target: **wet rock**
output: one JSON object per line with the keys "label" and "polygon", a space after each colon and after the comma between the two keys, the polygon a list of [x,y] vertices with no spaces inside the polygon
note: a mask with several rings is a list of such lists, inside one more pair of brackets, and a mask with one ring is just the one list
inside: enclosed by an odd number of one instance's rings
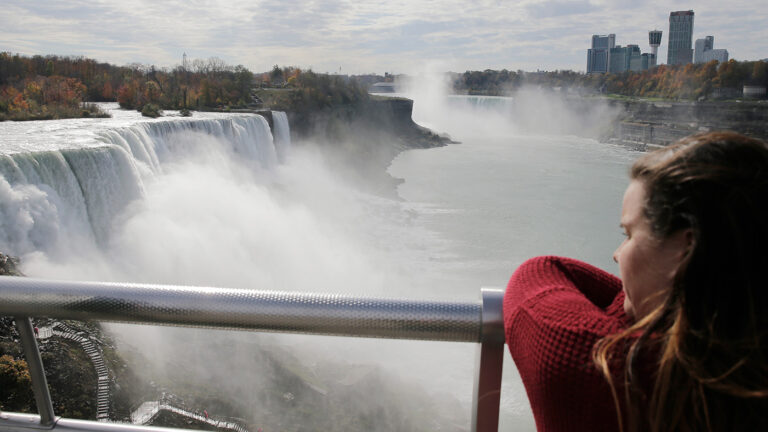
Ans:
{"label": "wet rock", "polygon": [[0,275],[9,276],[24,276],[22,272],[18,268],[20,261],[18,257],[15,257],[1,253],[0,254]]}

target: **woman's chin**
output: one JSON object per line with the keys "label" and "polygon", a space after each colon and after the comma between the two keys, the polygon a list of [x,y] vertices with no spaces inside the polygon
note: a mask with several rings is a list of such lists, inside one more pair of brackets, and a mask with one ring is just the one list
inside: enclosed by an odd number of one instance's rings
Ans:
{"label": "woman's chin", "polygon": [[635,311],[631,301],[628,296],[625,296],[624,302],[623,304],[623,308],[627,316],[633,319],[635,319]]}

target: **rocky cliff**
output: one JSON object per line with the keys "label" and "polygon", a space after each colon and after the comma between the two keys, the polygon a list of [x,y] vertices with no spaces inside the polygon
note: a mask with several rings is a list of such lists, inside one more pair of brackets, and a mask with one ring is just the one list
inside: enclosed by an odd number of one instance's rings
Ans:
{"label": "rocky cliff", "polygon": [[405,149],[439,147],[453,142],[449,137],[438,135],[412,121],[413,100],[401,98],[383,98],[373,97],[368,100],[352,104],[341,104],[313,110],[287,110],[294,145],[315,145],[321,148],[331,164],[335,164],[341,174],[351,177],[355,183],[367,188],[372,192],[388,195],[394,194],[394,187],[399,181],[386,174],[386,168],[397,154]]}
{"label": "rocky cliff", "polygon": [[714,101],[692,102],[663,102],[636,100],[623,101],[609,100],[610,104],[621,109],[621,113],[609,140],[642,148],[665,146],[681,138],[695,133],[719,130],[731,130],[765,140],[768,139],[768,101]]}
{"label": "rocky cliff", "polygon": [[[361,138],[378,138],[383,139],[375,145],[394,146],[398,151],[407,148],[430,148],[444,145],[451,140],[441,137],[415,123],[412,119],[413,101],[405,98],[373,98],[367,101],[355,104],[337,105],[316,110],[288,111],[292,137],[301,140],[313,140],[321,143],[333,145]],[[371,146],[371,142],[357,141],[361,146]]]}

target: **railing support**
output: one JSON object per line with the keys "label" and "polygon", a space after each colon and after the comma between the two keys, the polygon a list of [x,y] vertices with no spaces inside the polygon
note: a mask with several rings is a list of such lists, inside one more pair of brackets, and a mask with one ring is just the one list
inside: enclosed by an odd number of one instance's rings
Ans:
{"label": "railing support", "polygon": [[481,340],[477,350],[472,417],[472,432],[484,432],[497,431],[500,408],[500,396],[503,365],[504,335],[503,317],[502,308],[504,290],[485,288],[481,289],[482,302],[482,329]]}
{"label": "railing support", "polygon": [[50,394],[45,375],[42,361],[38,347],[31,320],[29,317],[15,317],[16,325],[19,332],[24,353],[28,364],[33,390],[38,412],[40,416],[40,425],[46,427],[50,427],[54,425],[55,417]]}

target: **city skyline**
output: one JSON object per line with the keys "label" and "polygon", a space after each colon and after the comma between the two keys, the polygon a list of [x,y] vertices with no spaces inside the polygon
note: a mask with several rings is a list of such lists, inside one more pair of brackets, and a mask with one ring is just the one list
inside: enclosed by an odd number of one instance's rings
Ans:
{"label": "city skyline", "polygon": [[695,2],[579,0],[575,1],[522,1],[511,4],[487,0],[474,5],[456,1],[415,1],[395,0],[385,3],[338,1],[300,1],[292,3],[253,2],[246,5],[223,2],[154,2],[138,0],[129,4],[109,1],[96,3],[77,0],[66,2],[8,2],[0,19],[0,50],[29,55],[80,55],[120,65],[134,62],[169,67],[181,64],[184,51],[192,59],[218,57],[230,64],[242,64],[256,72],[268,71],[272,65],[310,67],[319,72],[364,73],[414,73],[431,64],[433,70],[462,72],[466,70],[501,69],[544,70],[567,69],[585,72],[584,52],[593,34],[617,34],[616,45],[637,44],[643,52],[649,52],[648,30],[659,29],[665,32],[659,51],[658,64],[666,63],[669,11],[694,9],[696,17],[693,40],[714,34],[720,47],[727,47],[732,59],[756,60],[768,57],[764,42],[768,37],[768,11],[757,1],[734,0],[725,5],[713,0]]}
{"label": "city skyline", "polygon": [[[619,73],[630,70],[635,71],[645,70],[659,64],[657,50],[663,38],[663,30],[650,30],[648,41],[650,52],[642,53],[638,44],[628,44],[624,47],[616,43],[616,34],[604,35],[593,34],[591,46],[587,51],[587,60],[586,73]],[[669,17],[669,28],[667,33],[670,40],[667,44],[667,64],[674,65],[682,65],[690,63],[706,63],[713,60],[723,63],[729,61],[729,53],[727,49],[714,49],[714,36],[710,35],[693,40],[695,15],[694,9],[685,11],[671,11]]]}

